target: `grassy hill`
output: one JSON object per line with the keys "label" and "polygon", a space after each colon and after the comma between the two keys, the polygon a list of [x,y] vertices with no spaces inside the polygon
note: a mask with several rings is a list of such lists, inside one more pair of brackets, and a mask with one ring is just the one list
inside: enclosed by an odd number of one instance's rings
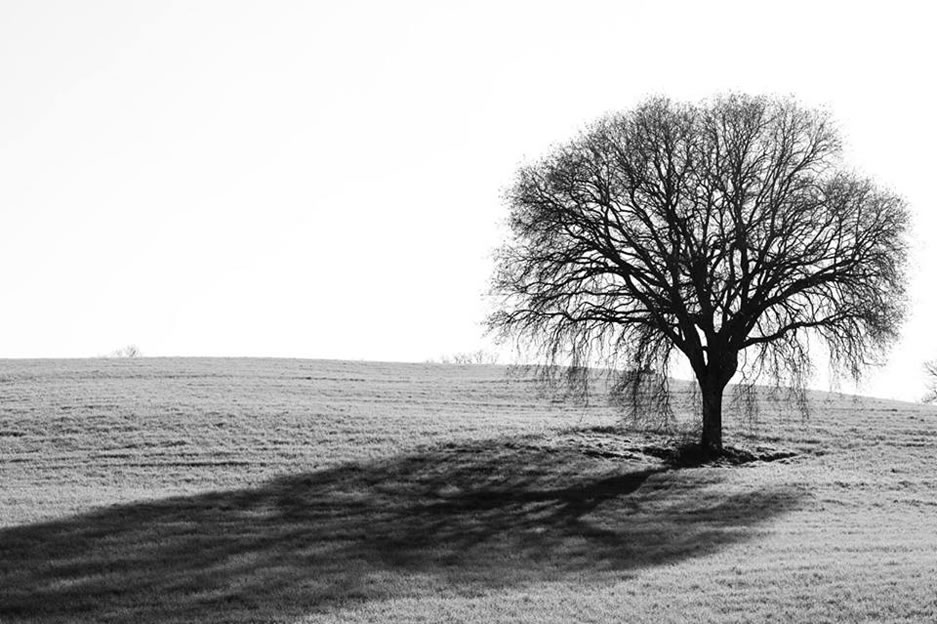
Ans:
{"label": "grassy hill", "polygon": [[657,454],[660,438],[615,430],[617,416],[600,397],[589,407],[562,404],[540,395],[534,382],[506,376],[504,367],[260,359],[135,359],[125,360],[0,361],[0,622],[358,622],[362,621],[937,622],[937,409],[918,405],[815,393],[809,421],[769,405],[756,424],[728,417],[726,442],[752,448],[761,443],[798,453],[787,460],[675,469]]}

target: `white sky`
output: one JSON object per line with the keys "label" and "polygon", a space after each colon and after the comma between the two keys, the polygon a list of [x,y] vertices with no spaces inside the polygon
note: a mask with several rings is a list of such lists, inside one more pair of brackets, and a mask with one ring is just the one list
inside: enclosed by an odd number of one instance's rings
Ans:
{"label": "white sky", "polygon": [[499,198],[520,163],[571,137],[589,121],[658,93],[693,101],[726,89],[796,95],[807,105],[827,105],[843,127],[851,164],[907,197],[917,217],[911,316],[888,367],[871,375],[859,392],[915,400],[924,392],[923,361],[937,357],[937,298],[932,289],[937,263],[934,168],[937,134],[935,11],[928,2],[466,2],[84,1],[0,0],[0,357],[92,357],[134,342],[147,355],[238,355],[419,361],[483,347],[484,292],[505,209]]}

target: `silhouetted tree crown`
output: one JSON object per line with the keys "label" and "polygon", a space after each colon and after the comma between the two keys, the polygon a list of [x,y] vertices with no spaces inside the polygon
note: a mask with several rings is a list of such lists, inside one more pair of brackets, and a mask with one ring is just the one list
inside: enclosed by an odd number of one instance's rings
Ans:
{"label": "silhouetted tree crown", "polygon": [[507,196],[511,237],[500,251],[492,289],[501,303],[488,324],[497,333],[535,351],[543,365],[573,373],[591,365],[667,375],[672,354],[679,352],[688,360],[701,390],[703,446],[716,452],[722,449],[722,395],[727,384],[738,371],[748,381],[767,375],[800,389],[811,368],[810,341],[823,343],[834,367],[856,376],[895,339],[904,313],[908,212],[903,199],[844,168],[840,163],[841,142],[826,112],[801,107],[792,99],[728,95],[695,105],[653,98],[629,112],[607,116],[536,164],[522,168]]}

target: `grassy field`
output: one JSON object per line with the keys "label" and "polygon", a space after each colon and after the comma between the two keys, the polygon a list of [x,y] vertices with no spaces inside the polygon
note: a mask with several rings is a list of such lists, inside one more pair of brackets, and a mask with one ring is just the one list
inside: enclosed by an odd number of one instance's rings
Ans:
{"label": "grassy field", "polygon": [[780,461],[677,468],[659,458],[657,437],[616,430],[617,417],[600,397],[590,408],[564,404],[540,395],[531,380],[506,377],[504,367],[289,360],[136,359],[126,360],[0,361],[0,622],[264,622],[512,621],[525,622],[937,622],[937,409],[916,405],[816,393],[810,420],[767,406],[756,424],[728,418],[726,443],[752,448],[762,443],[798,454]]}

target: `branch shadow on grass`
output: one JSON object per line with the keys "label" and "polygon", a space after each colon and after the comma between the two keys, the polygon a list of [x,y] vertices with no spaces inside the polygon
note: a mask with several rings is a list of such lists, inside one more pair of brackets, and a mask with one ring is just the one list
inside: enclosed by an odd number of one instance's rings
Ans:
{"label": "branch shadow on grass", "polygon": [[624,578],[643,568],[703,555],[758,533],[758,525],[797,504],[798,493],[784,488],[741,492],[723,486],[718,471],[670,470],[655,460],[616,462],[589,457],[578,450],[496,440],[430,449],[391,459],[353,464],[274,480],[256,488],[218,492],[112,507],[75,517],[0,530],[0,621],[133,621],[138,623],[184,621],[266,621],[393,597],[423,595],[470,595],[525,583],[569,579],[585,582]]}

